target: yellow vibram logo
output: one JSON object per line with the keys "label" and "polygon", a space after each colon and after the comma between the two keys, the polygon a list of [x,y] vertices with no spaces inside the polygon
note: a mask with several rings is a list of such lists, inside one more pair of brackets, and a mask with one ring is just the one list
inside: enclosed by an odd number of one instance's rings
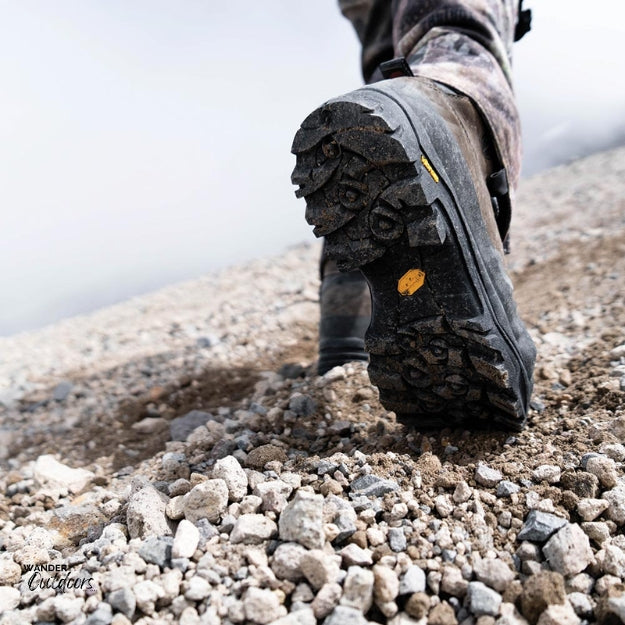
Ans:
{"label": "yellow vibram logo", "polygon": [[432,177],[436,183],[439,183],[439,177],[432,166],[427,158],[423,155],[421,157],[421,162]]}
{"label": "yellow vibram logo", "polygon": [[398,282],[398,292],[403,296],[410,296],[423,286],[425,279],[425,272],[419,269],[411,269],[400,278]]}

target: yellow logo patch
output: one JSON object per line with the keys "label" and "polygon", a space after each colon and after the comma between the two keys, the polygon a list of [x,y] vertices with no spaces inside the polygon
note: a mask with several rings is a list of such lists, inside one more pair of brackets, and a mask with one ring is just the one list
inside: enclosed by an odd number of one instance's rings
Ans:
{"label": "yellow logo patch", "polygon": [[398,282],[398,292],[403,296],[408,296],[412,295],[423,286],[425,279],[425,272],[419,269],[411,269],[400,278]]}

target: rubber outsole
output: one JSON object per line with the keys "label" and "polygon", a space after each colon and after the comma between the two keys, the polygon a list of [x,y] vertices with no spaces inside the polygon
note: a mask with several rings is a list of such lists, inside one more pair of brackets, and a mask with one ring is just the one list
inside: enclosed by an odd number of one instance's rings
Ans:
{"label": "rubber outsole", "polygon": [[394,79],[348,94],[317,109],[303,123],[292,144],[298,160],[291,180],[300,187],[295,194],[306,199],[306,217],[317,236],[326,236],[327,253],[343,271],[360,268],[370,287],[372,298],[372,319],[364,342],[370,355],[369,376],[379,389],[381,403],[404,423],[421,428],[497,426],[518,431],[524,426],[531,393],[535,348],[517,313],[501,256],[488,237],[469,170],[457,145],[444,123],[406,79]]}

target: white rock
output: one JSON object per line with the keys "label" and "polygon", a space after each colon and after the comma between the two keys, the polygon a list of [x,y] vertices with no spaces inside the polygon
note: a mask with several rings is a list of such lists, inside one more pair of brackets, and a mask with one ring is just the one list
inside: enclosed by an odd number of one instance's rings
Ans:
{"label": "white rock", "polygon": [[180,616],[178,621],[179,625],[200,625],[201,621],[199,615],[197,611],[194,607],[186,607],[182,612]]}
{"label": "white rock", "polygon": [[36,461],[33,470],[33,476],[36,482],[42,486],[57,488],[65,488],[72,493],[77,493],[87,486],[95,476],[93,472],[78,468],[74,469],[59,462],[51,455],[41,455]]}
{"label": "white rock", "polygon": [[231,543],[255,544],[259,544],[273,537],[277,532],[277,527],[275,522],[261,514],[247,514],[241,516],[237,519],[230,536]]}
{"label": "white rock", "polygon": [[172,558],[191,558],[195,552],[198,546],[200,538],[200,534],[198,529],[194,524],[184,518],[180,522],[176,531],[172,548]]}
{"label": "white rock", "polygon": [[325,542],[325,537],[323,525],[323,497],[303,490],[297,490],[294,499],[283,509],[279,522],[279,534],[281,540],[297,542],[310,549],[321,549]]}
{"label": "white rock", "polygon": [[593,604],[587,594],[580,592],[572,592],[567,595],[567,598],[572,608],[579,617],[586,618],[592,615],[593,609]]}
{"label": "white rock", "polygon": [[316,618],[321,619],[327,616],[338,605],[342,592],[341,586],[337,583],[330,583],[322,587],[317,594],[311,604],[311,607]]}
{"label": "white rock", "polygon": [[75,598],[68,595],[59,595],[53,599],[54,610],[57,618],[64,623],[67,623],[77,618],[81,614],[84,603],[83,598]]}
{"label": "white rock", "polygon": [[609,507],[609,503],[604,499],[583,498],[579,500],[577,507],[578,513],[583,520],[588,522],[593,521],[605,511]]}
{"label": "white rock", "polygon": [[185,503],[184,496],[180,495],[171,498],[167,504],[165,511],[168,518],[174,520],[179,520],[184,518],[184,505]]}
{"label": "white rock", "polygon": [[150,535],[161,536],[168,536],[173,533],[166,516],[167,497],[151,486],[146,486],[131,494],[126,512],[128,531],[131,538],[144,538]]}
{"label": "white rock", "polygon": [[559,572],[566,577],[580,573],[594,560],[588,537],[577,524],[567,524],[551,537],[543,548],[543,552],[552,570]]}
{"label": "white rock", "polygon": [[312,587],[317,590],[326,584],[336,582],[340,571],[341,558],[333,554],[329,554],[322,550],[312,550],[303,554],[300,559],[300,567],[302,572]]}
{"label": "white rock", "polygon": [[[622,578],[625,578],[625,553],[618,547],[614,545],[607,545],[603,550],[603,572]],[[599,559],[599,554],[597,554],[597,559]]]}
{"label": "white rock", "polygon": [[386,539],[384,533],[379,527],[375,526],[376,527],[371,527],[366,530],[367,539],[369,544],[374,547],[380,545],[384,543]]}
{"label": "white rock", "polygon": [[347,606],[341,606],[336,607],[323,623],[323,625],[367,625],[370,623],[365,618],[360,610]]}
{"label": "white rock", "polygon": [[538,620],[537,625],[580,625],[580,620],[572,608],[569,604],[559,605],[561,604],[551,604],[543,611]]}
{"label": "white rock", "polygon": [[161,575],[159,579],[159,583],[163,591],[162,603],[166,604],[171,603],[180,593],[180,586],[183,577],[182,572],[178,569],[172,569]]}
{"label": "white rock", "polygon": [[246,495],[240,503],[240,514],[248,514],[255,513],[259,510],[262,505],[262,499],[255,495]]}
{"label": "white rock", "polygon": [[251,587],[246,592],[243,601],[245,616],[248,620],[261,625],[265,625],[286,615],[286,608],[280,604],[277,595],[270,590]]}
{"label": "white rock", "polygon": [[412,564],[405,572],[400,580],[399,591],[400,595],[412,594],[418,592],[425,592],[426,588],[426,576],[424,571],[418,566]]}
{"label": "white rock", "polygon": [[399,581],[395,572],[391,569],[382,565],[377,564],[373,567],[374,579],[374,596],[376,604],[392,602],[399,595]]}
{"label": "white rock", "polygon": [[454,505],[450,496],[446,494],[442,494],[437,496],[434,500],[434,503],[436,510],[441,517],[445,518],[449,516],[453,513]]}
{"label": "white rock", "polygon": [[318,624],[313,611],[311,608],[305,607],[276,620],[272,621],[270,625],[315,625]]}
{"label": "white rock", "polygon": [[551,484],[559,483],[561,476],[561,471],[560,466],[544,464],[546,465],[541,465],[532,471],[532,479],[537,482],[545,481]]}
{"label": "white rock", "polygon": [[195,574],[188,582],[187,590],[185,591],[184,595],[186,599],[194,601],[201,601],[207,598],[211,592],[211,586],[209,582],[201,576]]}
{"label": "white rock", "polygon": [[15,608],[17,608],[20,602],[21,594],[19,589],[7,586],[0,586],[0,614],[5,610],[12,610]]}
{"label": "white rock", "polygon": [[200,483],[191,489],[191,491],[184,496],[184,508],[185,518],[191,522],[195,522],[205,518],[212,523],[218,522],[226,510],[229,497],[228,488],[225,481],[221,479],[212,479]]}
{"label": "white rock", "polygon": [[625,525],[625,485],[619,485],[617,487],[603,493],[602,498],[608,501],[609,506],[606,513],[609,519],[613,521],[618,525]]}
{"label": "white rock", "polygon": [[476,616],[488,615],[493,616],[497,616],[502,602],[502,598],[498,593],[481,582],[470,582],[468,586],[467,593],[470,611]]}
{"label": "white rock", "polygon": [[234,456],[227,456],[216,461],[212,473],[213,477],[221,479],[226,483],[229,495],[229,500],[233,502],[237,502],[247,495],[248,483],[247,475],[237,460]]}
{"label": "white rock", "polygon": [[481,485],[487,487],[495,487],[503,478],[502,474],[497,470],[490,467],[482,463],[479,463],[475,472],[475,480]]}
{"label": "white rock", "polygon": [[471,498],[472,494],[472,490],[470,486],[463,480],[458,483],[456,487],[452,496],[454,502],[458,504],[465,503]]}
{"label": "white rock", "polygon": [[478,580],[499,592],[503,592],[506,588],[515,578],[515,574],[506,563],[500,560],[494,559],[483,559],[474,563],[474,572]]}
{"label": "white rock", "polygon": [[272,557],[271,567],[277,578],[296,582],[302,579],[303,575],[300,563],[301,558],[307,551],[304,547],[297,543],[282,543],[276,549]]}
{"label": "white rock", "polygon": [[580,525],[589,538],[600,546],[610,538],[610,530],[606,522],[585,522]]}
{"label": "white rock", "polygon": [[614,358],[617,359],[622,357],[625,356],[625,343],[614,348],[610,351],[610,355]]}
{"label": "white rock", "polygon": [[618,482],[618,474],[616,470],[616,466],[614,460],[605,456],[595,456],[588,459],[586,467],[586,471],[594,475],[598,478],[601,485],[605,488],[612,488],[616,486]]}
{"label": "white rock", "polygon": [[160,585],[150,580],[145,580],[135,584],[132,590],[136,600],[137,607],[142,610],[145,614],[149,615],[154,612],[156,601],[163,596],[163,591]]}
{"label": "white rock", "polygon": [[364,549],[353,543],[351,543],[343,548],[340,553],[343,560],[347,566],[355,565],[360,566],[371,566],[373,563],[373,553],[368,549]]}
{"label": "white rock", "polygon": [[374,575],[371,570],[356,566],[351,566],[348,570],[343,585],[343,594],[340,600],[340,604],[355,608],[365,613],[370,609],[373,599]]}
{"label": "white rock", "polygon": [[21,579],[21,567],[11,559],[7,558],[0,558],[0,586],[8,586],[16,584]]}
{"label": "white rock", "polygon": [[462,571],[455,566],[445,566],[443,569],[440,589],[444,592],[455,597],[464,597],[467,591],[468,586],[468,582],[462,575]]}
{"label": "white rock", "polygon": [[496,620],[496,625],[529,625],[528,621],[518,612],[514,604],[510,603],[502,603],[500,607],[500,617]]}
{"label": "white rock", "polygon": [[[605,444],[600,447],[600,453],[603,453],[617,462],[621,462],[625,461],[625,446],[621,444]],[[625,367],[624,367],[621,375],[625,375]]]}

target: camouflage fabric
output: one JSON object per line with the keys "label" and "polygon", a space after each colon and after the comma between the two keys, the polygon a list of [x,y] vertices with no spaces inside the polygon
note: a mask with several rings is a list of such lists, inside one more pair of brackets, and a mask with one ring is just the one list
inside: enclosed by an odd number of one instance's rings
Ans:
{"label": "camouflage fabric", "polygon": [[380,62],[399,56],[406,57],[414,73],[440,82],[470,97],[485,118],[493,134],[500,158],[507,170],[511,191],[518,185],[521,159],[520,125],[511,82],[511,54],[518,9],[518,0],[339,0],[341,11],[353,23],[362,45],[362,70],[366,82],[377,80],[375,71]]}

